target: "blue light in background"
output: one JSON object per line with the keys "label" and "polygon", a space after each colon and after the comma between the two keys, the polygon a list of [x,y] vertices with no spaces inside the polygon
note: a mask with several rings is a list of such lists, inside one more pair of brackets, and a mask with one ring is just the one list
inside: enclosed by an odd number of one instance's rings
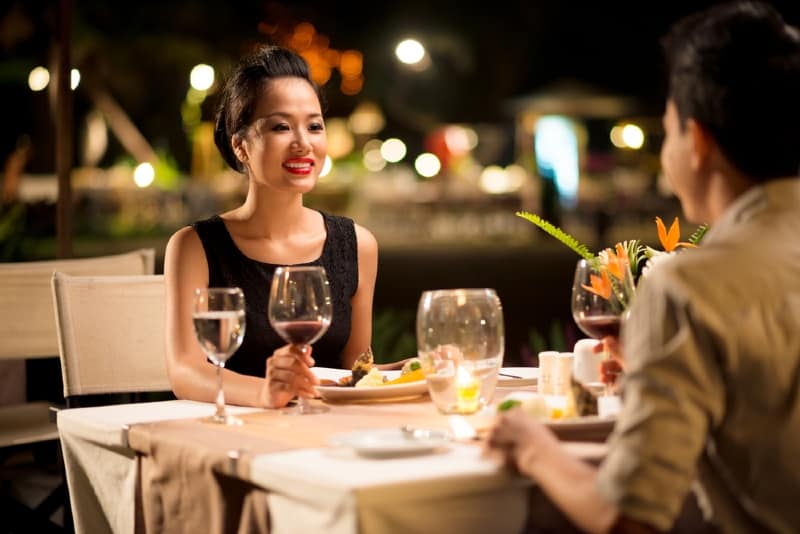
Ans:
{"label": "blue light in background", "polygon": [[576,132],[571,120],[562,116],[553,115],[541,117],[536,123],[534,147],[538,172],[543,178],[552,180],[555,184],[558,192],[560,205],[570,209],[576,205],[579,176],[579,163],[578,142]]}

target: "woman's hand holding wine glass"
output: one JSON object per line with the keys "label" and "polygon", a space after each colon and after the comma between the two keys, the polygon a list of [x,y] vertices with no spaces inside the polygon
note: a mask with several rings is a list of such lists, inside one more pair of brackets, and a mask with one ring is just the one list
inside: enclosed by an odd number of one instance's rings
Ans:
{"label": "woman's hand holding wine glass", "polygon": [[313,397],[316,393],[313,388],[319,381],[310,369],[316,363],[311,355],[312,347],[288,344],[276,350],[267,361],[266,376],[266,381],[261,393],[260,405],[271,407],[283,407],[296,396]]}
{"label": "woman's hand holding wine glass", "polygon": [[[268,362],[267,380],[268,384],[267,397],[277,405],[281,405],[279,401],[287,401],[286,396],[280,392],[284,390],[291,394],[298,394],[298,405],[296,410],[286,413],[318,413],[328,410],[323,406],[312,407],[307,399],[316,395],[313,386],[317,381],[310,369],[314,362],[310,355],[310,346],[326,332],[332,319],[332,305],[329,285],[325,269],[319,266],[277,267],[272,281],[269,304],[269,322],[275,330],[289,345],[277,351]],[[295,358],[293,363],[289,358]]]}

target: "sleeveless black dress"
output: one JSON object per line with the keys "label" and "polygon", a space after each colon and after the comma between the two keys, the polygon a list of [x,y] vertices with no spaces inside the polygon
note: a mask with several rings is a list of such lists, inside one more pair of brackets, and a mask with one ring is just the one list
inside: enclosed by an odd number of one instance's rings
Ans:
{"label": "sleeveless black dress", "polygon": [[[220,216],[216,215],[192,224],[203,245],[209,269],[209,287],[240,287],[244,292],[246,304],[246,330],[242,345],[226,363],[226,368],[242,374],[264,377],[267,358],[278,348],[286,344],[269,324],[267,312],[271,281],[277,265],[256,261],[244,255],[235,244]],[[321,212],[327,233],[321,256],[317,260],[297,265],[320,265],[325,268],[330,284],[333,309],[333,318],[328,330],[314,345],[312,354],[317,366],[342,368],[342,352],[349,338],[351,327],[351,299],[358,287],[358,269],[357,244],[354,223],[350,219]]]}

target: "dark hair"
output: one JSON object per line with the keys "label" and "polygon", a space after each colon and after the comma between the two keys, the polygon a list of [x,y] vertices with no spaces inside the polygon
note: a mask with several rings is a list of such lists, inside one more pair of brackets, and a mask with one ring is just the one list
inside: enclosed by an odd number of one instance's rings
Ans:
{"label": "dark hair", "polygon": [[218,107],[215,124],[214,141],[223,158],[229,166],[240,172],[244,170],[231,145],[232,138],[236,135],[242,135],[251,123],[258,98],[271,80],[282,77],[293,77],[305,79],[314,89],[320,101],[320,105],[324,108],[324,98],[320,88],[312,81],[306,61],[299,55],[285,48],[269,45],[263,45],[242,58],[225,84]]}
{"label": "dark hair", "polygon": [[800,30],[786,24],[780,14],[770,6],[759,2],[741,1],[716,6],[679,21],[662,42],[669,66],[669,94],[677,109],[683,127],[687,118],[692,118],[709,130],[729,161],[742,172],[757,181],[800,174]]}

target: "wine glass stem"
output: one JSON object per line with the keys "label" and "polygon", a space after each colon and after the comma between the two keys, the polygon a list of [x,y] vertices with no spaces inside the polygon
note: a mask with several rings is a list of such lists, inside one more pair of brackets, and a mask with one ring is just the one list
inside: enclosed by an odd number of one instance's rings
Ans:
{"label": "wine glass stem", "polygon": [[222,368],[221,364],[216,366],[217,383],[216,410],[215,419],[222,421],[224,421],[226,417],[225,410],[225,403],[224,392],[222,384]]}
{"label": "wine glass stem", "polygon": [[[303,397],[304,396],[298,394],[297,403],[297,408],[298,412],[302,414],[310,412],[310,404],[307,398]],[[308,350],[308,345],[302,345],[302,352],[305,354]]]}

